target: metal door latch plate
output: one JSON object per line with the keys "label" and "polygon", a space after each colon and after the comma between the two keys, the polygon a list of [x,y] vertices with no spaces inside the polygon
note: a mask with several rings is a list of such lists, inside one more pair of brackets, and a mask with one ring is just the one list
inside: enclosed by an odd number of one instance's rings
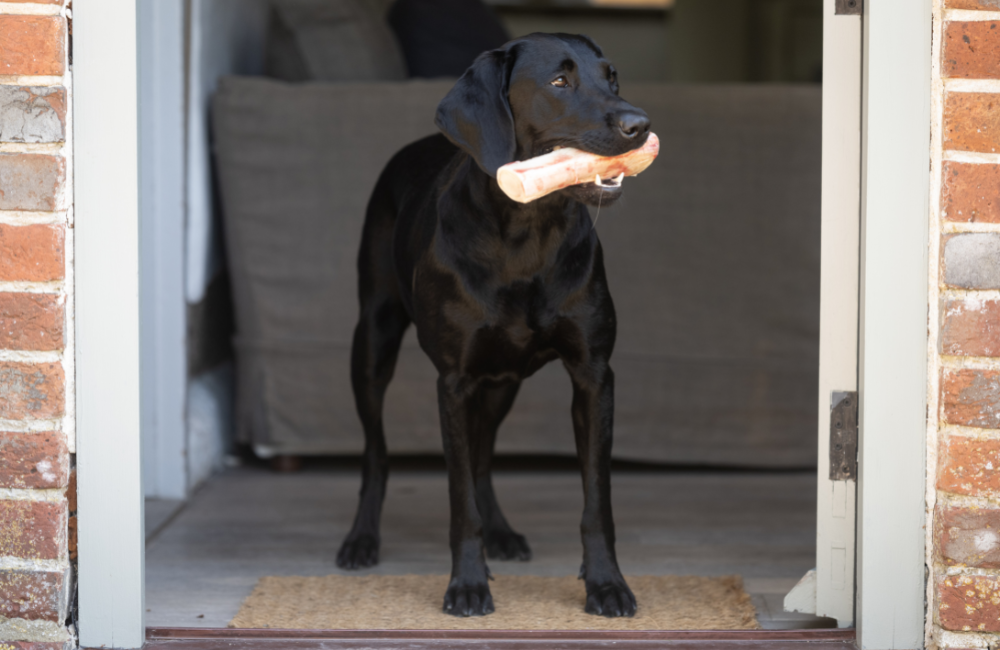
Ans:
{"label": "metal door latch plate", "polygon": [[858,392],[832,392],[831,399],[829,467],[829,478],[836,481],[857,479],[858,412]]}
{"label": "metal door latch plate", "polygon": [[835,15],[863,15],[863,0],[835,0]]}

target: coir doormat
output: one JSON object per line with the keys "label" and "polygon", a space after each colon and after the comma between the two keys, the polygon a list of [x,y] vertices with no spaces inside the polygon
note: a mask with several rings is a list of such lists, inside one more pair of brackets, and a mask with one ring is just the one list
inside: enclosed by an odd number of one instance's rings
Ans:
{"label": "coir doormat", "polygon": [[585,583],[573,577],[499,576],[490,584],[496,611],[488,616],[463,618],[446,615],[441,609],[448,576],[352,576],[333,575],[322,577],[262,577],[229,626],[236,628],[305,629],[564,630],[759,630],[754,608],[739,576],[709,577],[685,576],[632,576],[626,578],[637,599],[639,609],[633,618],[608,618],[585,614]]}

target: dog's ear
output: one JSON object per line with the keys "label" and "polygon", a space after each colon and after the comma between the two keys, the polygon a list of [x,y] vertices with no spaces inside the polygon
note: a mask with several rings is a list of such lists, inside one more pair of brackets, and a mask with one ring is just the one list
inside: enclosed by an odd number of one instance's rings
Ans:
{"label": "dog's ear", "polygon": [[485,172],[495,177],[499,167],[513,161],[516,145],[513,118],[508,100],[509,80],[514,58],[514,47],[485,52],[480,54],[438,106],[434,122],[449,140],[472,157]]}

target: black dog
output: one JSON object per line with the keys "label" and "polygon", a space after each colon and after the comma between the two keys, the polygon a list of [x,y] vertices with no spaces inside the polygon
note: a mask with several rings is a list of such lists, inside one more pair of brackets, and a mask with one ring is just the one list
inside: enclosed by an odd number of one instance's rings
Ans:
{"label": "black dog", "polygon": [[585,505],[581,526],[584,554],[581,576],[586,581],[586,612],[608,616],[632,616],[637,604],[617,565],[610,488],[614,380],[609,362],[616,336],[616,316],[605,278],[601,248],[585,205],[610,204],[622,194],[613,180],[576,185],[522,206],[506,197],[494,179],[499,166],[568,146],[608,157],[643,146],[649,132],[648,116],[619,97],[616,71],[589,37],[561,34],[534,34],[480,55],[439,105],[435,122],[443,133],[408,145],[390,161],[378,181],[368,207],[359,256],[360,320],[354,334],[351,371],[356,404],[367,437],[359,512],[336,560],[343,569],[370,566],[378,562],[379,522],[387,477],[387,458],[382,419],[383,399],[406,327],[415,323],[420,344],[437,368],[439,410],[449,478],[453,572],[444,600],[444,611],[458,616],[484,615],[493,611],[486,558],[529,559],[530,551],[524,537],[513,531],[501,512],[491,484],[490,463],[498,427],[510,409],[522,380],[557,358],[565,365],[573,385],[572,421],[583,476]]}

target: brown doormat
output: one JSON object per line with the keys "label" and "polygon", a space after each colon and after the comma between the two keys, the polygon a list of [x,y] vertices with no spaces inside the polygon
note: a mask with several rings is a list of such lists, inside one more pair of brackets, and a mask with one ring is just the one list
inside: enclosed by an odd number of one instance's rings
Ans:
{"label": "brown doormat", "polygon": [[640,605],[634,618],[608,618],[585,614],[585,583],[573,577],[499,576],[490,584],[496,611],[485,617],[459,618],[441,612],[448,576],[350,576],[332,575],[323,577],[262,577],[229,626],[236,628],[305,629],[566,630],[759,630],[755,609],[738,576],[710,577],[684,576],[636,576],[626,577]]}

